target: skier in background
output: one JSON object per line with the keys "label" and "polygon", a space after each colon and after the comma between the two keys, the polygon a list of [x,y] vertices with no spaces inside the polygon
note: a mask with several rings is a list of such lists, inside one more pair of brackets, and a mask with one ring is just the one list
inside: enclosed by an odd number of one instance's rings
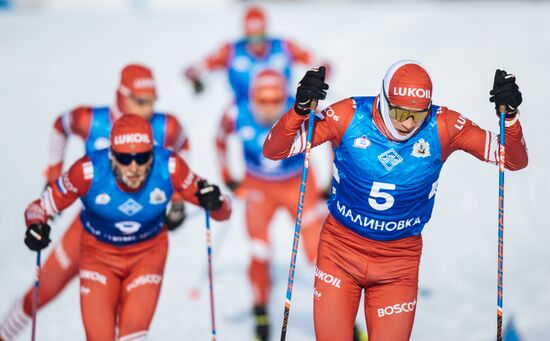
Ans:
{"label": "skier in background", "polygon": [[[253,289],[254,305],[253,310],[256,322],[255,337],[257,341],[265,341],[269,339],[270,327],[268,312],[268,305],[272,282],[270,273],[271,247],[269,236],[269,227],[277,209],[284,208],[293,218],[296,214],[298,190],[301,179],[303,155],[299,155],[280,161],[272,161],[262,156],[262,147],[271,126],[287,110],[292,106],[294,99],[287,94],[285,77],[276,70],[266,69],[258,73],[252,83],[251,100],[230,107],[224,114],[221,120],[216,141],[222,178],[226,184],[237,196],[244,197],[246,209],[246,227],[250,241],[251,257],[248,274]],[[309,176],[308,181],[308,192],[304,201],[304,214],[302,230],[305,254],[309,262],[313,263],[316,259],[319,234],[325,214],[318,209],[322,204],[321,192],[317,189],[314,176]],[[242,143],[246,173],[242,180],[236,180],[231,174],[227,154],[227,140],[231,134],[236,134]]]}
{"label": "skier in background", "polygon": [[[408,340],[411,334],[417,302],[419,264],[422,250],[422,230],[431,216],[442,165],[454,151],[463,150],[481,160],[494,164],[498,163],[499,135],[482,129],[457,112],[432,103],[432,81],[425,68],[415,61],[401,61],[392,65],[386,72],[379,95],[375,97],[352,97],[336,103],[322,111],[322,119],[316,119],[312,147],[330,140],[334,151],[332,195],[328,202],[330,213],[322,228],[319,245],[314,293],[314,316],[316,339],[322,341],[350,340],[361,294],[365,293],[364,309],[369,340]],[[325,82],[324,69],[307,71],[298,87],[294,106],[273,127],[263,149],[264,155],[273,160],[282,160],[304,153],[310,101],[325,99],[328,86]],[[517,109],[523,100],[514,76],[497,69],[490,98],[497,110],[504,105],[506,113],[505,167],[510,170],[518,170],[527,166],[528,156]]]}
{"label": "skier in background", "polygon": [[41,197],[30,204],[25,211],[26,232],[25,243],[31,250],[37,251],[46,248],[50,244],[48,218],[57,215],[79,198],[85,206],[80,215],[80,229],[86,230],[82,234],[79,266],[81,309],[87,341],[127,341],[146,340],[148,331],[156,306],[161,286],[168,246],[165,213],[172,194],[177,191],[183,199],[209,210],[215,220],[226,220],[231,216],[230,198],[221,195],[218,187],[209,184],[191,171],[185,161],[172,151],[161,147],[154,147],[152,128],[148,121],[138,115],[126,114],[114,122],[110,138],[112,147],[88,154],[78,160],[55,182],[48,185]]}
{"label": "skier in background", "polygon": [[198,63],[187,68],[184,75],[192,84],[195,93],[201,93],[204,89],[203,79],[206,73],[218,70],[225,70],[232,90],[235,102],[248,101],[251,81],[259,71],[267,68],[276,70],[283,74],[288,82],[291,78],[291,67],[296,63],[307,65],[324,65],[328,68],[328,63],[316,60],[311,53],[292,42],[284,39],[274,38],[267,35],[267,22],[266,15],[260,7],[252,6],[246,10],[244,17],[244,29],[245,37],[237,41],[224,44],[221,48]]}
{"label": "skier in background", "polygon": [[[156,145],[166,147],[187,159],[189,151],[189,142],[186,132],[174,115],[154,111],[154,105],[157,99],[156,87],[151,69],[143,65],[129,64],[122,69],[120,83],[116,93],[116,104],[110,107],[99,107],[81,106],[59,116],[54,123],[50,142],[49,165],[46,171],[46,179],[48,183],[54,182],[62,173],[63,164],[68,138],[72,135],[78,136],[84,141],[86,153],[108,148],[110,144],[109,137],[113,122],[125,114],[132,113],[139,115],[149,120],[153,128],[153,138]],[[82,231],[80,220],[77,216],[49,255],[42,269],[42,277],[39,293],[38,309],[44,306],[59,294],[62,290],[78,273],[80,246]],[[32,313],[33,287],[31,286],[23,297],[16,302],[0,325],[0,339],[9,340],[14,338],[28,325]],[[173,230],[182,224],[185,218],[185,213],[183,201],[176,192],[166,216],[166,225],[169,230]]]}

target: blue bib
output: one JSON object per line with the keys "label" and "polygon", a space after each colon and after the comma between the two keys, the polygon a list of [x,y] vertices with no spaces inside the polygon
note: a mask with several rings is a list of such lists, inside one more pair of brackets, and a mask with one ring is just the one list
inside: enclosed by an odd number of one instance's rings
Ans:
{"label": "blue bib", "polygon": [[439,107],[432,104],[431,111],[423,124],[409,140],[402,142],[389,141],[373,123],[372,112],[374,97],[355,97],[356,109],[353,118],[342,139],[340,146],[334,149],[333,193],[328,202],[330,212],[340,223],[362,236],[374,240],[394,240],[419,235],[431,216],[433,208],[439,175],[442,166],[441,151],[436,118]]}
{"label": "blue bib", "polygon": [[286,77],[287,81],[290,80],[291,72],[292,59],[289,53],[284,46],[283,40],[275,39],[269,39],[267,43],[270,47],[268,53],[264,56],[258,57],[250,53],[246,48],[246,40],[241,40],[233,44],[233,54],[230,58],[227,66],[229,82],[234,94],[235,102],[248,101],[251,83],[257,73],[265,69],[273,69],[278,71]]}
{"label": "blue bib", "polygon": [[[279,181],[295,177],[301,173],[304,157],[303,153],[295,156],[281,160],[274,161],[266,158],[262,155],[262,150],[264,142],[270,130],[271,125],[267,126],[263,125],[257,121],[250,107],[250,102],[242,102],[237,106],[236,131],[242,143],[244,157],[245,159],[246,172],[260,179]],[[294,98],[288,97],[284,113],[294,104]]]}
{"label": "blue bib", "polygon": [[[108,107],[97,107],[92,109],[92,117],[89,134],[85,142],[86,155],[96,151],[109,148],[110,144],[110,134],[113,123],[111,119],[110,110]],[[165,142],[166,128],[166,114],[155,112],[150,119],[153,135],[154,144],[163,147]]]}
{"label": "blue bib", "polygon": [[166,208],[174,190],[169,172],[169,159],[172,151],[155,146],[154,153],[154,159],[148,177],[140,190],[130,193],[121,190],[116,182],[108,156],[109,151],[105,149],[89,154],[93,167],[93,180],[87,195],[80,197],[84,207],[81,213],[80,218],[86,231],[93,235],[99,241],[115,245],[127,245],[139,242],[153,237],[159,233],[164,225]]}

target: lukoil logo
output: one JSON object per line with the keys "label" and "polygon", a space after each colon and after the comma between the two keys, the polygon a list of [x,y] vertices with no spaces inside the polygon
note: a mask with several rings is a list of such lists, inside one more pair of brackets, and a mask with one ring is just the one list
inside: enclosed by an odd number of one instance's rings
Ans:
{"label": "lukoil logo", "polygon": [[117,145],[127,144],[132,143],[150,143],[149,136],[146,134],[135,133],[133,134],[126,134],[115,136],[114,140],[114,144]]}
{"label": "lukoil logo", "polygon": [[153,88],[155,87],[155,83],[153,79],[151,78],[140,78],[134,80],[134,88],[139,89],[149,88]]}
{"label": "lukoil logo", "polygon": [[413,301],[387,306],[383,308],[379,308],[378,311],[378,317],[391,316],[389,315],[404,313],[409,313],[414,312],[416,304],[416,297]]}
{"label": "lukoil logo", "polygon": [[394,87],[393,90],[393,95],[400,96],[414,97],[421,98],[425,98],[430,99],[431,97],[431,91],[426,89],[420,88],[410,88],[398,87]]}
{"label": "lukoil logo", "polygon": [[340,283],[341,285],[341,279],[338,278],[334,276],[323,271],[316,267],[315,270],[315,276],[320,279],[320,280],[337,288],[341,288]]}

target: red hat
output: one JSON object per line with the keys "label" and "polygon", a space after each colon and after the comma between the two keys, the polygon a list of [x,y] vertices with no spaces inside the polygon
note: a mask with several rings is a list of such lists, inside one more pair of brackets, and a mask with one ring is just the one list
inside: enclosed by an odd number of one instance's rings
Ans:
{"label": "red hat", "polygon": [[153,142],[152,129],[150,123],[145,119],[140,116],[132,114],[126,114],[116,120],[111,131],[111,147],[115,152],[122,153],[138,153],[150,151],[153,147]]}
{"label": "red hat", "polygon": [[270,69],[265,69],[256,74],[253,80],[251,89],[252,91],[252,97],[255,98],[258,92],[262,89],[269,88],[273,89],[280,90],[284,97],[286,94],[286,79],[281,73],[276,70]]}
{"label": "red hat", "polygon": [[146,95],[152,95],[156,97],[156,87],[151,69],[145,66],[136,64],[129,64],[122,69],[119,89],[117,90],[124,96],[145,94]]}
{"label": "red hat", "polygon": [[430,106],[432,95],[432,81],[427,71],[422,65],[417,62],[409,60],[404,60],[393,64],[388,70],[384,78],[384,89],[386,97],[392,106],[407,107],[421,110],[426,109]]}
{"label": "red hat", "polygon": [[247,10],[244,17],[244,30],[246,36],[251,36],[264,35],[266,30],[266,16],[263,10],[259,7],[255,6],[250,6]]}

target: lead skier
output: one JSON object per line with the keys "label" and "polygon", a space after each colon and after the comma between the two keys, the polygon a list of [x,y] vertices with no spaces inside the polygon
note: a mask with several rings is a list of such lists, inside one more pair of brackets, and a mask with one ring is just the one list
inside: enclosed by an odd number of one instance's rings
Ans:
{"label": "lead skier", "polygon": [[[432,103],[432,81],[426,69],[419,62],[404,60],[395,63],[387,70],[378,96],[348,98],[327,107],[315,122],[313,147],[330,140],[334,151],[332,194],[327,204],[330,212],[322,228],[319,245],[314,293],[314,319],[316,340],[350,340],[361,294],[365,293],[364,309],[369,340],[407,341],[411,335],[417,303],[418,274],[422,248],[422,231],[431,216],[442,165],[454,151],[462,150],[485,162],[498,164],[498,135],[481,128],[456,111]],[[306,145],[307,118],[311,101],[325,99],[328,86],[325,82],[324,68],[307,72],[298,86],[295,105],[272,128],[263,148],[264,155],[275,161],[303,153]],[[502,105],[506,106],[505,140],[505,167],[510,170],[518,170],[527,166],[528,156],[517,109],[523,100],[514,76],[502,70],[497,70],[490,99],[497,109]]]}

